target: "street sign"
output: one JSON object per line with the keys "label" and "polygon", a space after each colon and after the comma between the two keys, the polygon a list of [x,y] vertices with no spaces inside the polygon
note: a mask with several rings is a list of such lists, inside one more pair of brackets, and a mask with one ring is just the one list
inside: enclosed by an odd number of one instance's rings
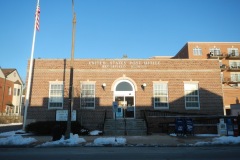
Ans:
{"label": "street sign", "polygon": [[[56,121],[67,121],[68,115],[68,110],[56,110]],[[76,110],[73,110],[72,113],[72,120],[70,121],[76,121]]]}

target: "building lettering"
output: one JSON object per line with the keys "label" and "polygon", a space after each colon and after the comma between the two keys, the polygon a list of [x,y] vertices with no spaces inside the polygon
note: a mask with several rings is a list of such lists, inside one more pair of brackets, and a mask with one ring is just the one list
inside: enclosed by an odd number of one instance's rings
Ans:
{"label": "building lettering", "polygon": [[113,69],[123,69],[128,68],[135,69],[133,68],[137,69],[146,68],[147,66],[160,65],[160,62],[158,61],[122,61],[115,60],[111,61],[89,61],[88,64],[92,66],[99,66],[97,67],[108,69],[106,68]]}

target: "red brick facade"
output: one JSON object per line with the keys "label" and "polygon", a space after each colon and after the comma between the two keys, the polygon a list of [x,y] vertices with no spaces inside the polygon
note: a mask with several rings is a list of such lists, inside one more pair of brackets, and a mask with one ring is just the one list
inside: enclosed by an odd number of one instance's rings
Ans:
{"label": "red brick facade", "polygon": [[0,78],[0,99],[1,105],[0,103],[1,113],[5,113],[6,111],[6,106],[7,104],[11,104],[12,103],[12,99],[13,95],[12,93],[10,94],[9,95],[9,90],[11,90],[11,92],[13,92],[14,83],[8,80],[6,80],[2,78]]}
{"label": "red brick facade", "polygon": [[16,69],[10,69],[0,68],[0,111],[1,115],[21,115],[21,111],[22,101],[21,102],[22,93],[23,83],[19,75],[18,74]]}
{"label": "red brick facade", "polygon": [[[230,109],[231,104],[235,104],[239,102],[240,98],[240,57],[239,53],[240,47],[240,42],[187,42],[183,47],[174,57],[175,58],[180,59],[178,58],[197,59],[218,59],[219,61],[219,67],[221,68],[222,80],[223,91],[224,109],[225,115],[231,115],[231,107]],[[196,49],[201,49],[202,53],[202,54],[198,55],[194,55],[193,50]],[[210,55],[210,49],[217,49],[220,51],[216,54],[212,53],[212,55]],[[232,49],[236,50],[235,56],[231,56],[231,53],[228,51]],[[236,67],[232,68],[231,63],[234,62],[238,65]],[[235,80],[232,80],[231,76],[232,74],[239,75],[235,77]]]}
{"label": "red brick facade", "polygon": [[[77,121],[81,121],[83,125],[95,128],[102,124],[99,122],[102,121],[104,117],[104,111],[106,111],[106,118],[114,118],[114,115],[112,111],[112,103],[114,100],[114,96],[115,84],[121,80],[128,80],[133,84],[134,88],[135,114],[134,118],[141,118],[140,111],[145,109],[154,110],[153,103],[153,82],[168,82],[168,98],[169,106],[168,111],[214,115],[223,115],[223,111],[222,86],[220,74],[219,61],[217,60],[166,59],[76,59],[74,62],[74,80],[73,84],[74,92],[74,102],[73,109],[77,111]],[[49,120],[54,121],[56,117],[56,110],[52,109],[48,109],[49,87],[49,81],[64,81],[64,104],[63,109],[67,109],[68,105],[68,97],[70,61],[61,59],[35,59],[34,64],[31,94],[27,117],[27,123],[35,121],[44,121]],[[198,82],[199,88],[199,93],[200,109],[192,110],[185,108],[184,89],[184,82]],[[80,104],[80,98],[81,90],[80,86],[81,82],[95,82],[95,109],[81,109]],[[103,83],[107,84],[105,88],[101,87]],[[146,85],[143,89],[142,86],[145,83]]]}

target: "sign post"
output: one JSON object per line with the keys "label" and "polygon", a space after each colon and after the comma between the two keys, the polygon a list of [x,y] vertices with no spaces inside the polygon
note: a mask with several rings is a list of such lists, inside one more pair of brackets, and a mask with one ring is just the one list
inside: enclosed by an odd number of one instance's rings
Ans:
{"label": "sign post", "polygon": [[113,106],[113,110],[115,118],[115,142],[117,142],[116,135],[116,120],[117,116],[116,118],[116,113],[118,110],[118,102],[115,102],[114,100],[113,104],[112,108]]}

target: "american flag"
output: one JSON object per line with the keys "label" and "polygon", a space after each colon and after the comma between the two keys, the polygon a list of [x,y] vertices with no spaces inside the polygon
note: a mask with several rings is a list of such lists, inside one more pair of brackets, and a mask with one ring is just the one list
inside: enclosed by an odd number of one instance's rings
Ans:
{"label": "american flag", "polygon": [[35,13],[36,19],[36,28],[39,32],[39,27],[40,23],[39,25],[40,19],[39,21],[40,15],[40,6],[38,5],[36,9],[36,15]]}

